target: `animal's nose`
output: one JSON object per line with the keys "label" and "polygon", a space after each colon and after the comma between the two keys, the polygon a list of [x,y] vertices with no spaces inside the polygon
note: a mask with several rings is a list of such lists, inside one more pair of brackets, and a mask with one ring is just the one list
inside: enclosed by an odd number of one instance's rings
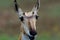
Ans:
{"label": "animal's nose", "polygon": [[33,30],[30,30],[30,34],[33,36],[37,35],[37,32]]}

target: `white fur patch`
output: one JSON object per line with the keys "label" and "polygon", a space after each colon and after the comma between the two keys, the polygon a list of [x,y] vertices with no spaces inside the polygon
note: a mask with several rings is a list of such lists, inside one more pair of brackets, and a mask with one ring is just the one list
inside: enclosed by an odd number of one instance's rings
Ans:
{"label": "white fur patch", "polygon": [[29,30],[26,24],[21,25],[23,26],[24,30],[26,33],[26,34],[30,35]]}
{"label": "white fur patch", "polygon": [[22,35],[22,40],[31,40],[28,38],[29,37],[23,34]]}

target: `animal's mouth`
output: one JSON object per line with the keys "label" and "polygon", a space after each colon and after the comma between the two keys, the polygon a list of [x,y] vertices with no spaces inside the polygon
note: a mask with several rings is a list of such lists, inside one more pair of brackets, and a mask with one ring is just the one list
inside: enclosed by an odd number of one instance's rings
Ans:
{"label": "animal's mouth", "polygon": [[26,34],[30,40],[34,40],[35,38],[35,36]]}
{"label": "animal's mouth", "polygon": [[36,35],[37,35],[37,32],[36,31],[32,31],[31,29],[30,34],[31,36],[28,35],[28,36],[30,40],[34,40]]}
{"label": "animal's mouth", "polygon": [[35,38],[35,36],[29,36],[28,34],[28,36],[30,40],[34,40]]}

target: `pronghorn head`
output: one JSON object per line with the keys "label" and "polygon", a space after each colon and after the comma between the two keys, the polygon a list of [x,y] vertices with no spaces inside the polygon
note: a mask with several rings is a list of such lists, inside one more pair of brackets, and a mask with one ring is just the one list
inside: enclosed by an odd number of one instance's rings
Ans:
{"label": "pronghorn head", "polygon": [[37,13],[40,6],[40,0],[37,0],[37,2],[35,6],[33,7],[32,11],[28,12],[23,12],[20,7],[19,9],[16,1],[17,0],[13,1],[15,2],[15,8],[18,14],[20,21],[21,19],[22,26],[26,34],[30,36],[35,36],[37,34],[36,29],[36,22],[38,18],[38,14]]}

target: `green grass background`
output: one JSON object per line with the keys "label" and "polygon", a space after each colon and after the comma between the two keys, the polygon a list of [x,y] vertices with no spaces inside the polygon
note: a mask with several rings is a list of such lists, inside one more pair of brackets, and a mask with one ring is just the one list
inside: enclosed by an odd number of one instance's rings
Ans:
{"label": "green grass background", "polygon": [[[55,36],[51,37],[53,36],[46,34],[48,33],[43,33],[45,34],[38,35],[36,39],[37,40],[60,40],[60,36]],[[12,36],[13,35],[1,34],[0,36],[0,40],[18,40],[18,35]]]}

